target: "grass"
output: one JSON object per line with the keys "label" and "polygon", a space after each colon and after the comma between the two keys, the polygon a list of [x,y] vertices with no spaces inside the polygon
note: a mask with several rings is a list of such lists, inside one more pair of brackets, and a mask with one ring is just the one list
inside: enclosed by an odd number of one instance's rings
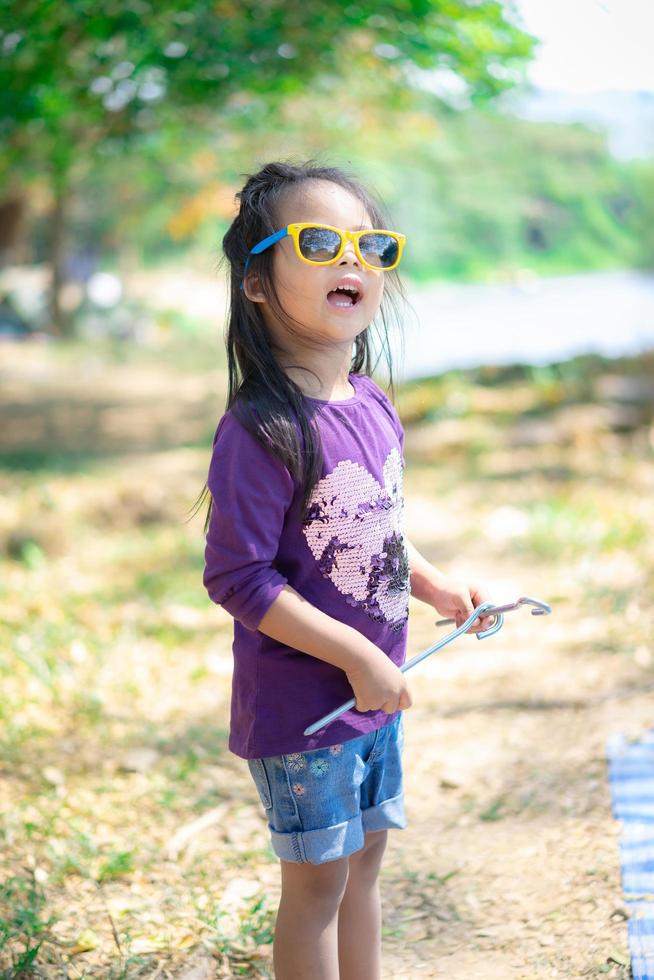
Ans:
{"label": "grass", "polygon": [[[218,976],[272,977],[271,947],[278,874],[255,789],[227,748],[232,620],[209,602],[202,588],[203,549],[202,516],[186,520],[206,475],[208,446],[122,456],[38,459],[6,454],[0,476],[0,773],[4,797],[0,813],[0,970],[9,976],[138,978],[154,975],[159,964],[173,976],[200,956],[212,956]],[[648,522],[654,467],[646,422],[632,433],[577,429],[549,444],[515,445],[514,436],[521,422],[554,418],[571,406],[594,404],[597,378],[603,373],[640,374],[650,361],[585,359],[538,369],[514,366],[453,373],[403,388],[399,402],[407,433],[407,494],[422,494],[453,515],[452,553],[512,558],[550,582],[558,601],[570,603],[597,626],[575,642],[614,658],[650,641],[652,625],[654,554]],[[216,822],[191,836],[176,857],[168,851],[175,834],[209,812]],[[501,821],[508,810],[499,798],[481,808],[472,798],[462,804],[481,821]],[[439,450],[439,426],[454,420],[462,425],[445,458]],[[413,882],[416,890],[442,892],[451,873]],[[403,934],[400,920],[386,926],[385,935]],[[494,433],[491,441],[478,433],[480,419]],[[512,524],[502,523],[497,514],[508,505]],[[426,445],[415,438],[432,426]],[[525,808],[543,803],[524,798]]]}
{"label": "grass", "polygon": [[43,942],[55,920],[54,916],[45,913],[46,897],[33,876],[22,875],[14,875],[7,878],[0,886],[0,950],[12,940],[10,952],[10,966],[14,975],[18,976],[32,966],[36,960]]}
{"label": "grass", "polygon": [[564,559],[582,554],[599,556],[618,549],[635,549],[646,535],[648,524],[644,513],[624,512],[619,505],[614,505],[603,490],[574,487],[573,494],[554,493],[546,499],[531,502],[525,511],[529,526],[519,546],[532,555],[550,559],[557,557]]}

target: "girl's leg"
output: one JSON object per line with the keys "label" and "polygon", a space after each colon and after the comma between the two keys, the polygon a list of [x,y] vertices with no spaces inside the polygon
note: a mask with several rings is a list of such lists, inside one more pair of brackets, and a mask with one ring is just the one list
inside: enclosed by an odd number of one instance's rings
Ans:
{"label": "girl's leg", "polygon": [[340,980],[381,980],[381,904],[378,877],[387,840],[387,830],[366,833],[364,849],[349,855],[349,873],[345,893],[341,903],[338,919],[338,952],[340,972]]}
{"label": "girl's leg", "polygon": [[339,980],[338,943],[338,912],[348,878],[348,857],[318,865],[298,864],[282,860],[282,893],[276,922],[273,953],[276,980]]}

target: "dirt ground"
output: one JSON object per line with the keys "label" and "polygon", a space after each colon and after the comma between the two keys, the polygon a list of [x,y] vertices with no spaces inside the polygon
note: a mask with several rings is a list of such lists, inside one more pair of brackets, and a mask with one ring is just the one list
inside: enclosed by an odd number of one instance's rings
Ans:
{"label": "dirt ground", "polygon": [[[15,659],[0,658],[4,715],[0,714],[0,833],[7,868],[0,870],[0,901],[14,901],[15,955],[42,940],[32,976],[203,980],[243,976],[271,978],[271,932],[279,891],[279,871],[258,797],[244,763],[226,752],[232,619],[201,592],[202,521],[184,522],[206,475],[207,450],[196,446],[169,448],[165,446],[74,466],[0,473],[2,563],[0,650],[16,649]],[[479,580],[492,601],[505,602],[526,594],[552,603],[553,615],[533,618],[527,606],[507,614],[502,631],[484,640],[463,636],[409,673],[415,705],[405,713],[406,830],[391,832],[382,876],[384,980],[436,977],[451,980],[540,980],[545,978],[630,977],[626,914],[620,879],[617,822],[612,819],[605,752],[606,740],[614,731],[636,736],[653,725],[653,544],[649,535],[654,495],[653,432],[633,450],[610,436],[485,452],[470,472],[469,429],[461,429],[462,450],[438,448],[454,430],[448,420],[431,429],[407,427],[406,532],[429,561],[455,577]],[[411,597],[408,656],[431,646],[447,627],[435,628],[438,613]],[[191,384],[186,383],[193,427],[205,414],[211,385]],[[40,886],[43,906],[16,909],[16,887],[31,876]],[[434,464],[420,455],[421,439],[442,459]],[[115,441],[129,421],[120,416],[110,434]]]}
{"label": "dirt ground", "polygon": [[[511,601],[526,594],[552,602],[552,616],[534,618],[527,607],[506,614],[503,630],[483,641],[466,635],[415,668],[410,676],[415,705],[405,714],[405,787],[408,828],[391,832],[382,877],[385,980],[437,977],[452,980],[536,980],[543,978],[630,977],[625,907],[621,889],[618,846],[619,826],[612,816],[605,753],[606,738],[616,730],[635,736],[654,723],[649,643],[626,652],[603,642],[603,624],[611,621],[581,605],[585,579],[593,571],[585,564],[543,567],[516,556],[485,555],[483,542],[440,564],[436,555],[447,549],[447,537],[433,499],[423,494],[429,471],[416,471],[407,477],[407,534],[423,554],[452,574],[482,580],[492,601]],[[409,655],[431,646],[446,627],[434,628],[437,617],[425,604],[411,598]],[[629,584],[624,556],[603,568],[604,579]],[[450,500],[442,521],[461,508],[457,537],[465,524],[466,490],[462,490],[457,506]],[[263,815],[256,809],[254,836],[265,849],[268,838]],[[274,867],[265,873],[270,900],[277,902],[278,888]],[[468,518],[479,510],[475,489],[468,492]],[[435,520],[431,531],[425,519],[430,512]]]}
{"label": "dirt ground", "polygon": [[[625,914],[620,882],[617,823],[612,819],[605,756],[605,739],[613,730],[636,734],[653,723],[652,694],[642,688],[642,669],[626,662],[623,671],[607,674],[606,657],[578,648],[582,632],[573,604],[555,605],[551,617],[532,617],[527,607],[506,614],[503,630],[484,640],[463,636],[409,673],[415,705],[405,713],[405,787],[408,828],[391,832],[382,877],[384,921],[384,979],[393,980],[434,977],[456,980],[530,980],[600,976],[629,977]],[[447,563],[451,573],[470,573],[488,582],[490,598],[505,601],[526,594],[549,600],[553,583],[527,565],[480,560]],[[424,604],[412,599],[409,647],[412,655],[435,642],[435,618]],[[420,549],[418,526],[409,534]],[[409,510],[420,502],[409,494]]]}
{"label": "dirt ground", "polygon": [[[490,600],[505,602],[527,594],[552,603],[552,616],[533,618],[527,607],[506,614],[503,630],[484,640],[463,636],[411,671],[414,706],[405,713],[405,788],[409,826],[392,834],[384,875],[385,977],[400,980],[421,976],[489,980],[630,976],[618,852],[619,824],[612,818],[605,752],[606,738],[616,730],[636,736],[654,723],[651,683],[651,614],[644,614],[642,642],[614,641],[616,621],[588,602],[591,588],[634,587],[623,625],[639,617],[632,600],[638,595],[638,575],[625,552],[594,567],[585,558],[569,563],[537,563],[488,545],[480,533],[477,549],[472,543],[461,556],[441,563],[450,574],[482,580]],[[448,539],[442,526],[425,531],[440,509],[425,493],[428,473],[409,472],[407,484],[407,533],[422,553],[436,564]],[[428,607],[412,599],[409,650],[415,653],[433,644],[435,618]],[[459,531],[480,511],[479,489],[471,486],[448,498],[447,515]]]}
{"label": "dirt ground", "polygon": [[[625,909],[621,894],[616,823],[611,816],[604,747],[607,735],[614,730],[634,732],[652,723],[651,693],[620,695],[622,689],[638,688],[639,678],[633,668],[607,678],[603,657],[570,649],[578,627],[573,609],[556,607],[550,618],[532,618],[526,608],[507,614],[501,632],[482,641],[467,635],[414,669],[415,705],[406,713],[405,786],[409,827],[391,835],[383,886],[386,933],[385,977],[400,980],[421,976],[468,980],[535,980],[548,977],[628,976]],[[487,567],[479,561],[470,570],[492,583],[502,580],[501,599],[527,594],[548,600],[552,585],[528,567]],[[411,650],[430,646],[431,616],[416,603],[412,621]]]}

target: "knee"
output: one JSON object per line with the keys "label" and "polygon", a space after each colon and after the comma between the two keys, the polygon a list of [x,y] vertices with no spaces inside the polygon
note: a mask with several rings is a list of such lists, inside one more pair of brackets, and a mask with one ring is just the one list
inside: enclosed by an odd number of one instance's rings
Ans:
{"label": "knee", "polygon": [[364,848],[349,856],[350,873],[358,882],[367,885],[373,885],[378,876],[386,846],[388,831],[367,832]]}
{"label": "knee", "polygon": [[347,885],[349,870],[347,858],[316,865],[307,863],[299,864],[282,861],[282,891],[283,895],[312,908],[322,907],[327,913],[338,909]]}

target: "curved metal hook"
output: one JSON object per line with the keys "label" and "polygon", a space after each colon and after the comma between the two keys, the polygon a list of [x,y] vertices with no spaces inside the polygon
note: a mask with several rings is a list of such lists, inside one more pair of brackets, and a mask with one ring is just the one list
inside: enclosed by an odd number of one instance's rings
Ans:
{"label": "curved metal hook", "polygon": [[501,606],[494,607],[496,612],[506,612],[518,608],[520,605],[527,604],[537,607],[531,610],[531,615],[541,615],[550,614],[552,610],[549,604],[540,600],[531,597],[523,596],[518,599],[513,603],[505,604]]}
{"label": "curved metal hook", "polygon": [[[494,623],[487,629],[476,634],[478,640],[488,637],[499,631],[502,627],[504,622],[504,615],[500,612],[496,612],[495,614],[497,618],[495,623]],[[488,609],[484,615],[489,615]]]}
{"label": "curved metal hook", "polygon": [[[486,614],[488,609],[493,608],[491,601],[480,604],[462,625],[426,650],[407,661],[400,668],[401,672],[405,672],[467,631],[472,624],[478,617]],[[354,707],[357,699],[351,698],[315,723],[308,727],[303,733],[306,737],[314,733],[334,720],[347,710]],[[498,622],[483,632],[476,634],[478,639],[483,639],[501,628],[503,621],[503,615],[498,613]]]}
{"label": "curved metal hook", "polygon": [[[485,609],[484,616],[500,615],[505,612],[513,610],[525,604],[537,607],[531,610],[531,615],[546,615],[552,612],[551,606],[547,603],[531,597],[523,596],[518,599],[513,603],[509,603],[498,606],[495,606],[491,603],[485,603],[475,608],[475,613],[479,613],[482,609]],[[450,618],[437,621],[435,625],[440,626],[455,623],[456,619]],[[482,638],[487,635],[491,635],[489,630],[496,631],[495,624],[485,632],[477,634],[478,638]]]}
{"label": "curved metal hook", "polygon": [[[491,636],[502,628],[504,621],[503,612],[517,608],[521,604],[529,604],[538,608],[531,609],[532,615],[542,615],[551,613],[551,607],[547,603],[528,597],[521,597],[514,603],[495,607],[491,601],[484,602],[475,608],[473,612],[463,624],[426,650],[407,661],[400,667],[400,671],[405,672],[467,631],[472,624],[480,617],[489,616],[497,616],[496,621],[488,629],[475,634],[478,640]],[[334,720],[347,710],[354,707],[356,703],[356,698],[352,698],[304,730],[305,737],[311,735]],[[437,621],[436,626],[455,622],[454,618]]]}

